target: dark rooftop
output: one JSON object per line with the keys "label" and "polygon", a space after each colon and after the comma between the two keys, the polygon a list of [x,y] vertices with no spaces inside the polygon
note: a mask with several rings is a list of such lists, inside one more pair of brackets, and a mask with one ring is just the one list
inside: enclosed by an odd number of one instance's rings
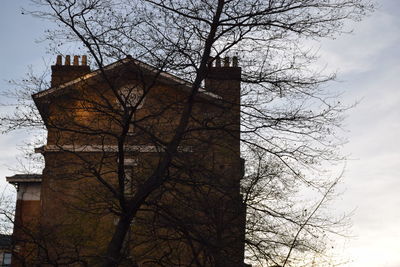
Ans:
{"label": "dark rooftop", "polygon": [[6,179],[7,181],[12,184],[21,183],[28,183],[41,182],[42,175],[40,174],[17,174],[12,176],[6,177]]}

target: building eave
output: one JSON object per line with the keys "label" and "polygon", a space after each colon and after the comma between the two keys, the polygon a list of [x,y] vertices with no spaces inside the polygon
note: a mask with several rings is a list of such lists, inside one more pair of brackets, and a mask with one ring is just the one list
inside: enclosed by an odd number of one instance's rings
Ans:
{"label": "building eave", "polygon": [[[104,67],[103,71],[109,71],[126,64],[131,63],[143,70],[149,73],[154,75],[158,75],[158,79],[160,79],[160,82],[172,83],[189,92],[192,88],[192,83],[186,80],[180,78],[174,75],[160,70],[148,64],[138,60],[131,57],[127,57]],[[32,97],[35,100],[51,95],[71,86],[90,79],[100,75],[102,71],[99,69],[85,75],[64,83],[58,86],[50,88],[46,90],[33,94]],[[218,95],[211,92],[207,91],[203,88],[199,89],[200,96],[208,97],[214,99],[222,99],[222,97]]]}
{"label": "building eave", "polygon": [[10,184],[29,183],[41,183],[42,179],[42,175],[40,174],[17,174],[12,176],[6,177],[6,181],[10,183]]}

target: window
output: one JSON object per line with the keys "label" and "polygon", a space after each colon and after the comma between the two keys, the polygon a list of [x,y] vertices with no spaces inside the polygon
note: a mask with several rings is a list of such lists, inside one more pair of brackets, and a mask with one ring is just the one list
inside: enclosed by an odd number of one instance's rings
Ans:
{"label": "window", "polygon": [[125,195],[129,196],[133,194],[134,190],[134,180],[133,182],[134,174],[134,169],[137,165],[137,159],[130,158],[126,158],[128,159],[125,159],[124,167],[125,171],[125,178],[124,191]]}
{"label": "window", "polygon": [[2,265],[0,266],[6,267],[11,266],[11,253],[5,252],[3,255],[2,261]]}
{"label": "window", "polygon": [[123,100],[128,108],[132,108],[137,107],[135,108],[139,109],[142,107],[144,103],[144,99],[142,99],[143,95],[143,89],[138,85],[126,85],[121,87],[120,87],[118,91]]}
{"label": "window", "polygon": [[[138,109],[142,108],[144,103],[144,99],[142,99],[143,95],[143,89],[138,85],[133,84],[129,84],[119,88],[118,92],[122,98],[122,100],[125,104],[128,109],[134,109],[134,108]],[[133,123],[131,122],[135,120],[135,114],[134,115],[133,113],[132,120],[129,124],[129,126],[128,135],[132,135],[134,132],[135,128]],[[118,103],[119,103],[117,99],[116,101]]]}

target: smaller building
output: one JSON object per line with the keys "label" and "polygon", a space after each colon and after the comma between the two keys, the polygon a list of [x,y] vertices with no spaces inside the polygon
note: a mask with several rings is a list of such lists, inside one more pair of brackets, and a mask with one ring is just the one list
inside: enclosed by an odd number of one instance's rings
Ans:
{"label": "smaller building", "polygon": [[11,266],[11,255],[12,257],[11,248],[11,235],[6,235],[0,234],[0,266],[2,267],[6,267]]}
{"label": "smaller building", "polygon": [[[13,266],[30,266],[24,263],[29,259],[36,257],[37,244],[37,236],[36,236],[40,211],[40,199],[41,175],[37,174],[18,174],[5,178],[8,182],[16,187],[17,191],[17,197],[14,221],[14,228],[12,236],[13,243],[12,256]],[[10,265],[5,265],[3,260],[3,265],[0,265],[0,267],[5,266],[12,266]],[[11,258],[11,252],[7,257]],[[1,253],[0,251],[0,262],[1,264]],[[20,265],[15,264],[19,261]],[[10,245],[10,252],[11,250],[11,243]]]}

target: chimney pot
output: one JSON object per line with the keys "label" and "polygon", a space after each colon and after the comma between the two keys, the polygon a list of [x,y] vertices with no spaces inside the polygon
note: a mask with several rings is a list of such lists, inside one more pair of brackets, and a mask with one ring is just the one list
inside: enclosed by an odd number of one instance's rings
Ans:
{"label": "chimney pot", "polygon": [[87,65],[87,57],[88,56],[84,55],[82,57],[82,65],[85,66]]}
{"label": "chimney pot", "polygon": [[229,57],[225,57],[224,60],[224,67],[229,67],[230,63],[230,58]]}
{"label": "chimney pot", "polygon": [[67,66],[71,65],[70,62],[71,64],[70,59],[70,55],[66,55],[65,60],[65,65]]}
{"label": "chimney pot", "polygon": [[57,55],[56,61],[56,65],[62,65],[62,56],[61,55]]}
{"label": "chimney pot", "polygon": [[212,67],[213,60],[214,58],[210,56],[207,61],[207,65],[210,67]]}
{"label": "chimney pot", "polygon": [[232,66],[234,67],[238,67],[238,57],[236,56],[235,55],[232,59]]}
{"label": "chimney pot", "polygon": [[79,64],[79,56],[75,55],[73,60],[73,64],[74,66],[78,66]]}
{"label": "chimney pot", "polygon": [[216,67],[221,67],[221,60],[218,56],[216,59]]}

